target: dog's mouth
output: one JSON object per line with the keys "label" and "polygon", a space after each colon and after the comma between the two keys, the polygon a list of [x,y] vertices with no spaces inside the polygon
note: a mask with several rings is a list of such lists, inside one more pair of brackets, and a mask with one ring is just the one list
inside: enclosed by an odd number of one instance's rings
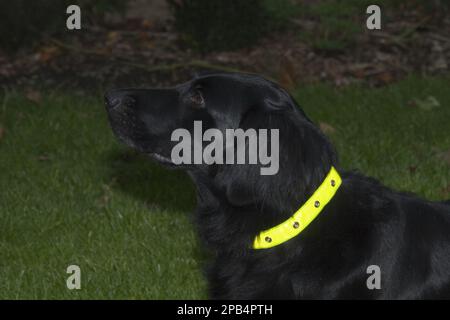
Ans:
{"label": "dog's mouth", "polygon": [[170,164],[175,165],[171,159],[167,157],[157,153],[150,153],[150,156],[157,161],[162,163],[165,164]]}
{"label": "dog's mouth", "polygon": [[152,152],[153,153],[149,153],[149,155],[151,158],[155,160],[159,163],[169,167],[176,167],[180,166],[176,164],[171,160],[171,158],[164,156],[158,153]]}

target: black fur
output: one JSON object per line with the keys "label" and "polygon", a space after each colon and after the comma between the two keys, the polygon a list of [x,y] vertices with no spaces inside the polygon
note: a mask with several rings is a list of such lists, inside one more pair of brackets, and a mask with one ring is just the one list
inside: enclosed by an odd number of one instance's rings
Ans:
{"label": "black fur", "polygon": [[[429,202],[413,195],[390,190],[375,180],[353,172],[346,172],[339,167],[335,150],[329,141],[301,110],[289,94],[276,84],[256,76],[244,74],[212,74],[200,76],[181,85],[168,89],[130,89],[110,91],[106,96],[107,108],[113,130],[121,140],[171,167],[170,151],[174,144],[169,137],[174,128],[186,128],[191,131],[193,120],[202,120],[205,128],[275,128],[280,130],[280,166],[278,174],[271,176],[260,176],[259,165],[183,165],[196,184],[198,195],[197,224],[201,242],[213,255],[212,262],[208,270],[210,297],[222,299],[284,298],[343,299],[413,299],[450,298],[450,206],[448,202]],[[298,236],[274,248],[258,250],[251,249],[252,241],[259,232],[276,225],[288,218],[304,203],[321,183],[331,166],[335,166],[343,179],[342,185],[335,196],[318,217]],[[369,290],[365,282],[370,275],[365,271],[369,265],[378,265],[381,270],[381,289]]]}

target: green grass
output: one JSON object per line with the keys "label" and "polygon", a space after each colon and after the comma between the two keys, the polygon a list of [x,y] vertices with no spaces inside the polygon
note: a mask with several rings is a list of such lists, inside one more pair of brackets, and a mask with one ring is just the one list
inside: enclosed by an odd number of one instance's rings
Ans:
{"label": "green grass", "polygon": [[[191,181],[181,172],[167,171],[118,145],[112,137],[100,99],[95,99],[50,95],[39,105],[31,104],[19,94],[8,94],[3,99],[0,122],[7,129],[0,145],[0,298],[205,298],[204,285],[199,265],[200,255],[189,219],[195,200]],[[66,287],[66,267],[71,264],[80,265],[82,273],[82,291],[69,291]]]}
{"label": "green grass", "polygon": [[[414,77],[388,87],[377,89],[363,89],[357,86],[351,87],[341,90],[332,90],[325,86],[311,86],[298,91],[297,98],[308,114],[316,123],[325,122],[337,130],[329,135],[338,151],[341,164],[346,169],[355,169],[379,179],[388,186],[396,189],[414,192],[429,199],[436,200],[450,197],[443,189],[450,187],[450,103],[449,78],[420,78]],[[425,101],[431,96],[439,102],[439,106],[429,110],[424,106],[420,107],[412,101]]]}
{"label": "green grass", "polygon": [[[205,285],[201,270],[204,261],[190,219],[195,203],[194,186],[183,172],[166,170],[116,143],[107,122],[101,99],[48,93],[40,105],[29,102],[22,94],[12,92],[0,96],[0,126],[6,130],[0,141],[0,298],[48,298],[69,299],[92,298],[143,298],[150,299],[181,298],[206,298]],[[367,89],[356,87],[338,90],[322,85],[310,86],[297,90],[294,94],[309,116],[316,122],[325,122],[336,129],[330,136],[338,150],[343,168],[355,168],[382,181],[393,188],[412,191],[431,199],[450,198],[441,191],[450,185],[450,164],[439,157],[440,153],[450,150],[450,78],[412,78],[395,85],[380,89]],[[82,290],[66,289],[66,268],[72,264],[81,266]],[[428,111],[408,103],[415,99],[423,100],[432,95],[441,105]]]}

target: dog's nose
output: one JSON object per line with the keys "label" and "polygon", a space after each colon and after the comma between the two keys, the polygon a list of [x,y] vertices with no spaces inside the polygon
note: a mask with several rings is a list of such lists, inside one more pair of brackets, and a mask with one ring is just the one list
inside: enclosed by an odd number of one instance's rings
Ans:
{"label": "dog's nose", "polygon": [[130,106],[134,105],[135,101],[135,99],[127,94],[127,92],[123,90],[109,90],[105,95],[105,104],[108,109],[111,109],[121,104],[128,106]]}

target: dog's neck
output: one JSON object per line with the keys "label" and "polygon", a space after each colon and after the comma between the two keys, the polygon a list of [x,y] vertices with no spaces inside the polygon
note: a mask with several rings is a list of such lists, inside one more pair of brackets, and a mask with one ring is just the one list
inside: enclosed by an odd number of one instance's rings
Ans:
{"label": "dog's neck", "polygon": [[283,192],[287,186],[274,185],[272,191],[277,193],[277,197],[254,197],[255,201],[238,206],[230,202],[221,186],[217,184],[217,177],[209,175],[203,171],[190,171],[189,174],[197,187],[197,211],[196,220],[202,240],[215,251],[225,251],[242,256],[243,252],[253,251],[252,244],[256,235],[260,232],[279,224],[289,218],[314,192],[321,184],[330,169],[318,168],[310,170],[309,184],[305,184],[300,172],[293,172],[289,188],[296,192]]}

